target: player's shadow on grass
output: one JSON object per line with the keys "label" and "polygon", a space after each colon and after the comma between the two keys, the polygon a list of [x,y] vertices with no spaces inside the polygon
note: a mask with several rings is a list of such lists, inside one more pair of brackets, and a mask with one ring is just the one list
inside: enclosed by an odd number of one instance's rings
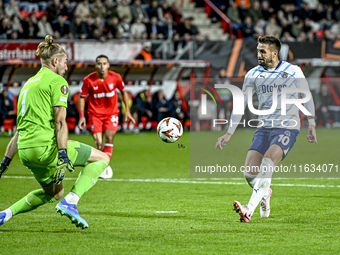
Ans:
{"label": "player's shadow on grass", "polygon": [[162,218],[167,219],[171,219],[178,220],[176,219],[193,220],[198,222],[211,223],[211,222],[215,223],[219,222],[221,224],[227,223],[226,219],[222,218],[218,219],[204,216],[196,215],[180,215],[180,213],[139,213],[141,214],[135,213],[114,212],[101,212],[100,214],[104,216],[105,215],[112,217],[134,218],[138,218],[153,219],[158,218],[158,219]]}
{"label": "player's shadow on grass", "polygon": [[116,217],[138,218],[172,218],[176,219],[181,218],[188,218],[188,216],[184,215],[180,215],[177,213],[146,213],[142,214],[132,213],[114,212],[102,212],[99,214],[104,215]]}

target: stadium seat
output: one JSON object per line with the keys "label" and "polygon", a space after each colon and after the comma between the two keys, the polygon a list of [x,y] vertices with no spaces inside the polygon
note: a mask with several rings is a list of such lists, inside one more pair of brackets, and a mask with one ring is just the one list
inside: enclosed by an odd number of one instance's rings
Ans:
{"label": "stadium seat", "polygon": [[72,98],[72,99],[75,104],[76,109],[79,114],[79,108],[78,103],[80,95],[80,92],[76,93],[75,93]]}
{"label": "stadium seat", "polygon": [[14,126],[14,119],[5,119],[4,121],[3,128],[4,126],[4,131],[6,131],[13,130]]}
{"label": "stadium seat", "polygon": [[70,117],[66,119],[67,123],[68,129],[72,131],[74,130],[77,124],[76,122],[76,118],[72,117]]}

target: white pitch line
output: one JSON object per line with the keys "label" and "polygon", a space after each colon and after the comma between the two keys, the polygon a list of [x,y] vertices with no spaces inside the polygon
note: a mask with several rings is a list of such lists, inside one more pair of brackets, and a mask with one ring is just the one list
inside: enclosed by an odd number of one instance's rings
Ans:
{"label": "white pitch line", "polygon": [[180,211],[157,211],[154,213],[168,214],[180,213],[178,212]]}
{"label": "white pitch line", "polygon": [[[246,181],[240,182],[217,181],[205,181],[208,179],[199,180],[201,179],[179,178],[152,178],[148,179],[110,179],[100,180],[98,181],[121,182],[135,182],[158,183],[164,183],[187,184],[202,184],[223,185],[247,185]],[[271,186],[294,187],[299,187],[322,188],[340,188],[340,185],[322,185],[312,184],[280,183],[272,183]],[[1,178],[12,179],[36,179],[32,176],[4,176]],[[73,181],[78,178],[67,177],[63,180],[68,181]]]}

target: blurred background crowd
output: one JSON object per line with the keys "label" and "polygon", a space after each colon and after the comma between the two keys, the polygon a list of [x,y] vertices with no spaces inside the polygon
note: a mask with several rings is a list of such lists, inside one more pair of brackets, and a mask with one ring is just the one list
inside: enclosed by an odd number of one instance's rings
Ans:
{"label": "blurred background crowd", "polygon": [[[33,1],[0,0],[0,17],[1,21],[0,34],[0,39],[35,39],[44,38],[47,34],[51,34],[57,39],[63,38],[68,39],[93,39],[103,41],[114,39],[135,40],[165,40],[184,41],[193,39],[205,40],[210,38],[201,35],[193,17],[183,17],[180,7],[180,1],[170,0],[87,0],[80,1],[66,0]],[[244,38],[248,40],[254,40],[260,35],[275,35],[283,41],[297,41],[301,42],[325,39],[330,40],[336,39],[340,33],[340,5],[338,0],[287,0],[281,1],[269,0],[238,0],[234,1],[216,0],[210,0],[228,18],[233,29],[233,36],[237,38]],[[210,17],[212,24],[221,21],[221,16],[211,9]],[[196,7],[205,7],[204,0],[195,1]]]}
{"label": "blurred background crowd", "polygon": [[[296,41],[301,42],[320,40],[334,40],[338,37],[340,30],[340,4],[338,0],[285,0],[281,1],[265,0],[239,0],[233,1],[211,0],[231,20],[235,36],[251,40],[261,35],[272,35],[278,37],[284,42],[292,42]],[[211,16],[213,22],[218,21],[219,17],[214,11]]]}

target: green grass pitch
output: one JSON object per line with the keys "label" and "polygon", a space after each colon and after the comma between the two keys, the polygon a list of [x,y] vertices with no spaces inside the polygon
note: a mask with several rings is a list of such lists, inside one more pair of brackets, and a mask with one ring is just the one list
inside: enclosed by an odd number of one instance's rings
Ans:
{"label": "green grass pitch", "polygon": [[[0,228],[0,254],[204,254],[338,254],[340,245],[339,218],[340,179],[297,178],[283,179],[272,179],[273,196],[271,206],[271,214],[269,218],[260,218],[258,207],[249,223],[239,223],[238,216],[232,209],[234,199],[247,204],[252,190],[243,179],[242,173],[235,179],[190,179],[190,151],[194,152],[200,138],[207,157],[215,158],[238,166],[242,165],[254,131],[239,129],[222,152],[214,149],[217,138],[223,133],[217,132],[184,133],[179,143],[186,146],[180,150],[177,144],[166,144],[159,140],[155,132],[135,134],[117,133],[111,165],[114,171],[113,180],[100,180],[79,202],[79,213],[90,225],[89,229],[77,229],[67,218],[55,213],[55,203],[45,205],[31,212],[17,215]],[[318,145],[311,145],[305,140],[306,130],[302,130],[294,147],[283,164],[311,163],[318,164],[330,163],[339,164],[339,129],[320,129],[318,131]],[[22,166],[16,155],[10,168],[0,182],[0,210],[5,209],[32,190],[40,187],[27,169]],[[70,190],[81,168],[77,168],[74,173],[68,173],[64,182],[65,194]],[[94,145],[92,137],[69,135],[71,139]],[[3,156],[9,138],[0,137],[0,156]]]}

